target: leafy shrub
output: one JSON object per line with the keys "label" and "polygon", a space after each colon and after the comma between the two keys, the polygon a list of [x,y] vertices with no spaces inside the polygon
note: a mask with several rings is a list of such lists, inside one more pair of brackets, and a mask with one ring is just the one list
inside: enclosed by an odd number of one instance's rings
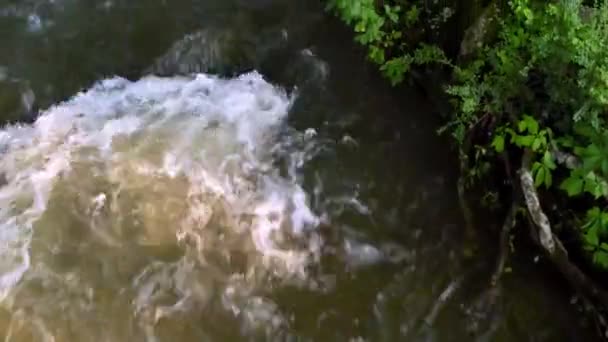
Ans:
{"label": "leafy shrub", "polygon": [[[491,127],[493,138],[491,145],[500,154],[508,143],[515,148],[531,150],[537,156],[532,168],[536,185],[556,190],[561,189],[567,196],[583,198],[591,206],[580,229],[585,249],[589,251],[595,263],[608,269],[608,213],[607,209],[608,187],[608,134],[606,116],[608,101],[608,6],[605,0],[587,8],[581,0],[567,0],[552,2],[513,0],[510,4],[510,14],[504,18],[498,39],[493,44],[482,49],[475,61],[464,67],[455,67],[455,83],[446,91],[457,98],[458,109],[453,119],[447,126],[458,143],[462,144],[468,132],[486,115],[491,115],[495,124]],[[556,165],[554,155],[566,153],[576,162]],[[553,181],[553,174],[569,174],[557,182]]]}
{"label": "leafy shrub", "polygon": [[390,4],[388,0],[382,7],[378,7],[375,0],[329,0],[327,9],[337,14],[344,22],[353,27],[356,34],[355,41],[367,47],[369,60],[378,65],[383,75],[394,85],[402,82],[412,65],[422,65],[434,63],[450,64],[442,49],[434,45],[408,41],[406,35],[420,21],[421,13],[421,7],[415,2],[408,5]]}
{"label": "leafy shrub", "polygon": [[411,35],[423,22],[422,1],[385,1],[383,7],[373,0],[328,0],[328,8],[355,29],[357,41],[367,47],[369,58],[393,84],[401,83],[412,66],[436,63],[453,66],[453,80],[445,90],[454,100],[455,110],[450,120],[439,132],[449,132],[461,149],[476,131],[483,130],[490,139],[474,138],[476,155],[470,174],[478,175],[489,164],[500,162],[498,156],[504,153],[521,156],[526,151],[534,155],[531,171],[537,187],[558,193],[586,204],[589,209],[581,214],[580,233],[582,245],[596,264],[608,269],[608,131],[606,114],[608,103],[608,0],[597,0],[591,5],[580,0],[511,0],[507,7],[497,13],[500,24],[496,39],[478,49],[476,54],[466,64],[454,66],[440,48],[421,39],[411,39]]}

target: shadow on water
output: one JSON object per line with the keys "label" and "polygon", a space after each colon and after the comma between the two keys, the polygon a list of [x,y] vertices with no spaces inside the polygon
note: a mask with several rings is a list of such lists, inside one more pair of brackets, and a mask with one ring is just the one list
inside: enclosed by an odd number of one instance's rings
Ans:
{"label": "shadow on water", "polygon": [[[390,88],[364,60],[364,53],[351,42],[351,34],[339,23],[324,15],[322,6],[313,1],[265,0],[211,0],[87,1],[83,0],[27,1],[0,1],[0,113],[4,121],[31,120],[37,108],[46,108],[69,97],[98,80],[115,75],[135,80],[148,72],[166,76],[196,72],[211,72],[230,76],[253,69],[297,96],[288,117],[290,129],[313,133],[326,147],[304,165],[299,176],[315,213],[331,213],[323,228],[327,240],[347,238],[341,256],[329,250],[321,264],[324,273],[331,274],[335,289],[326,293],[279,286],[269,295],[291,321],[286,335],[271,336],[277,340],[287,340],[287,335],[317,340],[386,341],[406,340],[425,341],[516,341],[592,340],[591,328],[581,322],[566,289],[554,285],[555,276],[542,271],[529,255],[513,261],[513,273],[507,275],[494,305],[489,305],[484,296],[496,251],[492,240],[485,241],[474,259],[463,257],[463,227],[455,193],[456,165],[446,143],[434,133],[439,121],[430,102],[414,87]],[[161,326],[157,335],[162,340],[240,339],[239,325],[226,312],[223,321],[210,325],[202,312]],[[126,322],[130,313],[119,313],[108,298],[97,310],[106,329],[115,329],[117,336],[137,336]],[[0,336],[7,331],[10,318],[21,313],[0,309]],[[66,259],[81,258],[83,265],[96,256],[88,255],[75,244]],[[373,262],[377,248],[357,241],[372,241],[392,262]],[[99,291],[109,298],[120,289],[100,286]],[[289,167],[279,159],[278,166],[288,173]],[[348,203],[340,202],[345,193],[351,195]],[[133,257],[135,269],[143,261]],[[70,329],[69,323],[56,329]],[[45,289],[29,289],[34,294]]]}

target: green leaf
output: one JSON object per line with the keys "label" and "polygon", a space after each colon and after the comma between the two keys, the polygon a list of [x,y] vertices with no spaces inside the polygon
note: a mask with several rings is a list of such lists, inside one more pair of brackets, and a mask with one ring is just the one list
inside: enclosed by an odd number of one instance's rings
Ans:
{"label": "green leaf", "polygon": [[597,169],[600,165],[603,158],[603,154],[601,149],[595,144],[591,144],[585,148],[580,155],[583,159],[583,165],[584,169],[591,171]]}
{"label": "green leaf", "polygon": [[545,180],[545,175],[546,171],[544,167],[540,166],[542,167],[539,167],[537,172],[535,176],[535,180],[534,184],[537,188],[541,186]]}
{"label": "green leaf", "polygon": [[358,33],[362,33],[366,31],[366,26],[364,22],[358,22],[355,26],[354,30]]}
{"label": "green leaf", "polygon": [[574,139],[570,136],[562,136],[564,137],[557,138],[556,141],[560,146],[565,147],[573,147],[575,144]]}
{"label": "green leaf", "polygon": [[369,47],[369,56],[370,60],[377,64],[382,65],[385,61],[385,54],[384,49],[380,48],[376,46],[373,45]]}
{"label": "green leaf", "polygon": [[594,225],[588,230],[584,236],[585,238],[585,242],[590,245],[596,247],[599,245],[599,240],[598,231],[599,225],[595,224],[597,225]]}
{"label": "green leaf", "polygon": [[550,170],[546,168],[544,168],[545,170],[545,177],[544,182],[547,189],[552,186],[552,174]]}
{"label": "green leaf", "polygon": [[[539,132],[539,125],[537,121],[531,116],[527,115],[523,115],[523,119],[519,121],[518,125],[518,129],[521,134],[527,130],[530,134],[535,135]],[[508,59],[511,57],[506,56],[505,55],[503,59]]]}
{"label": "green leaf", "polygon": [[593,261],[598,265],[604,268],[608,268],[608,253],[604,251],[600,250],[601,251],[596,251],[593,255]]}
{"label": "green leaf", "polygon": [[541,139],[537,137],[533,140],[532,147],[531,147],[533,151],[538,151],[540,148],[542,143]]}
{"label": "green leaf", "polygon": [[601,163],[601,169],[602,173],[604,176],[608,176],[608,158],[604,158]]}
{"label": "green leaf", "polygon": [[529,136],[531,135],[522,136],[518,135],[513,137],[514,140],[513,141],[517,146],[522,147],[530,147],[532,144],[535,138],[534,136]]}
{"label": "green leaf", "polygon": [[394,9],[387,5],[384,5],[385,12],[387,16],[393,23],[397,23],[399,19],[398,12],[398,10]]}
{"label": "green leaf", "polygon": [[600,215],[600,220],[602,227],[602,233],[608,232],[608,213],[603,211],[602,211]]}
{"label": "green leaf", "polygon": [[532,117],[527,115],[523,115],[524,119],[523,120],[527,122],[526,125],[529,133],[535,135],[538,133],[539,129],[539,125],[537,121]]}
{"label": "green leaf", "polygon": [[412,57],[408,55],[397,58],[394,58],[388,61],[380,68],[383,73],[390,81],[394,85],[395,85],[403,81],[405,73],[409,71],[412,61]]}
{"label": "green leaf", "polygon": [[406,21],[406,25],[409,26],[415,23],[419,18],[420,11],[417,5],[413,5],[405,14]]}
{"label": "green leaf", "polygon": [[504,151],[505,139],[504,135],[496,135],[493,140],[491,145],[493,146],[496,151],[496,152],[501,153]]}
{"label": "green leaf", "polygon": [[520,120],[518,124],[518,131],[521,133],[525,132],[527,129],[527,121],[525,120]]}
{"label": "green leaf", "polygon": [[584,191],[588,192],[593,195],[597,199],[603,196],[605,196],[608,190],[606,186],[605,182],[598,178],[596,174],[590,171],[584,178],[585,182]]}
{"label": "green leaf", "polygon": [[598,130],[592,126],[587,122],[583,123],[584,122],[578,122],[574,127],[574,131],[578,134],[588,138],[592,138],[598,135]]}
{"label": "green leaf", "polygon": [[560,188],[566,191],[570,197],[576,196],[582,193],[584,184],[583,178],[571,176],[561,183]]}
{"label": "green leaf", "polygon": [[553,170],[557,167],[553,159],[553,155],[548,151],[545,151],[544,155],[543,156],[543,163],[548,169]]}
{"label": "green leaf", "polygon": [[586,214],[587,218],[591,221],[596,220],[600,220],[602,212],[599,207],[594,207],[590,209],[589,209]]}

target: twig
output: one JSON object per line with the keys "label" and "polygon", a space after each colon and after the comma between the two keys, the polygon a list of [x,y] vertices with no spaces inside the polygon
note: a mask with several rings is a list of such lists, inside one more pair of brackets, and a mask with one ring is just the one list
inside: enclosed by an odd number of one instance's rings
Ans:
{"label": "twig", "polygon": [[429,313],[424,319],[424,323],[428,326],[433,326],[434,322],[444,306],[453,295],[456,291],[461,285],[464,279],[463,274],[460,277],[450,283],[442,292],[439,296],[434,305],[432,309]]}

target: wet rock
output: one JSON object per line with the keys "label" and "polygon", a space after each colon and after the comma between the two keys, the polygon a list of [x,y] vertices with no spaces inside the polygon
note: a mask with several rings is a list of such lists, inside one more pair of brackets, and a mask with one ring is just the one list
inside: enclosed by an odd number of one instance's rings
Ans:
{"label": "wet rock", "polygon": [[292,59],[293,61],[287,70],[287,77],[292,82],[300,86],[304,86],[312,83],[315,86],[322,84],[327,78],[329,74],[329,65],[327,63],[317,56],[313,49],[306,48],[297,52],[297,53]]}
{"label": "wet rock", "polygon": [[304,87],[313,83],[315,88],[326,80],[329,74],[329,66],[309,48],[302,48],[291,46],[290,35],[286,29],[280,28],[259,29],[249,28],[245,24],[233,25],[240,28],[207,28],[187,35],[175,43],[149,67],[143,73],[161,76],[188,75],[199,73],[218,74],[224,76],[232,76],[253,70],[257,70],[270,80],[288,87]]}
{"label": "wet rock", "polygon": [[4,66],[0,65],[0,82],[4,82],[8,80],[9,76],[8,75],[8,68]]}
{"label": "wet rock", "polygon": [[253,58],[254,42],[249,41],[232,30],[210,29],[205,29],[186,36],[169,48],[167,52],[156,60],[152,66],[147,69],[145,73],[161,76],[184,75],[196,73],[206,73],[229,74],[243,72],[252,67],[254,63]]}
{"label": "wet rock", "polygon": [[238,6],[245,8],[258,10],[262,10],[266,8],[275,4],[277,2],[274,0],[237,0]]}
{"label": "wet rock", "polygon": [[32,90],[26,86],[13,81],[8,81],[4,82],[0,81],[0,125],[26,120],[27,121],[31,119],[35,106],[35,96]]}
{"label": "wet rock", "polygon": [[346,240],[344,244],[344,249],[345,255],[347,262],[354,266],[367,266],[375,264],[382,261],[384,257],[383,253],[375,247],[369,244],[361,243],[354,241],[350,240]]}
{"label": "wet rock", "polygon": [[239,14],[230,22],[217,26],[207,27],[187,35],[176,42],[145,71],[146,74],[154,74],[160,76],[185,75],[196,73],[209,73],[230,76],[259,68],[264,61],[271,59],[270,55],[276,55],[277,51],[285,50],[288,39],[287,31],[280,27],[264,28],[259,26],[251,15]]}

